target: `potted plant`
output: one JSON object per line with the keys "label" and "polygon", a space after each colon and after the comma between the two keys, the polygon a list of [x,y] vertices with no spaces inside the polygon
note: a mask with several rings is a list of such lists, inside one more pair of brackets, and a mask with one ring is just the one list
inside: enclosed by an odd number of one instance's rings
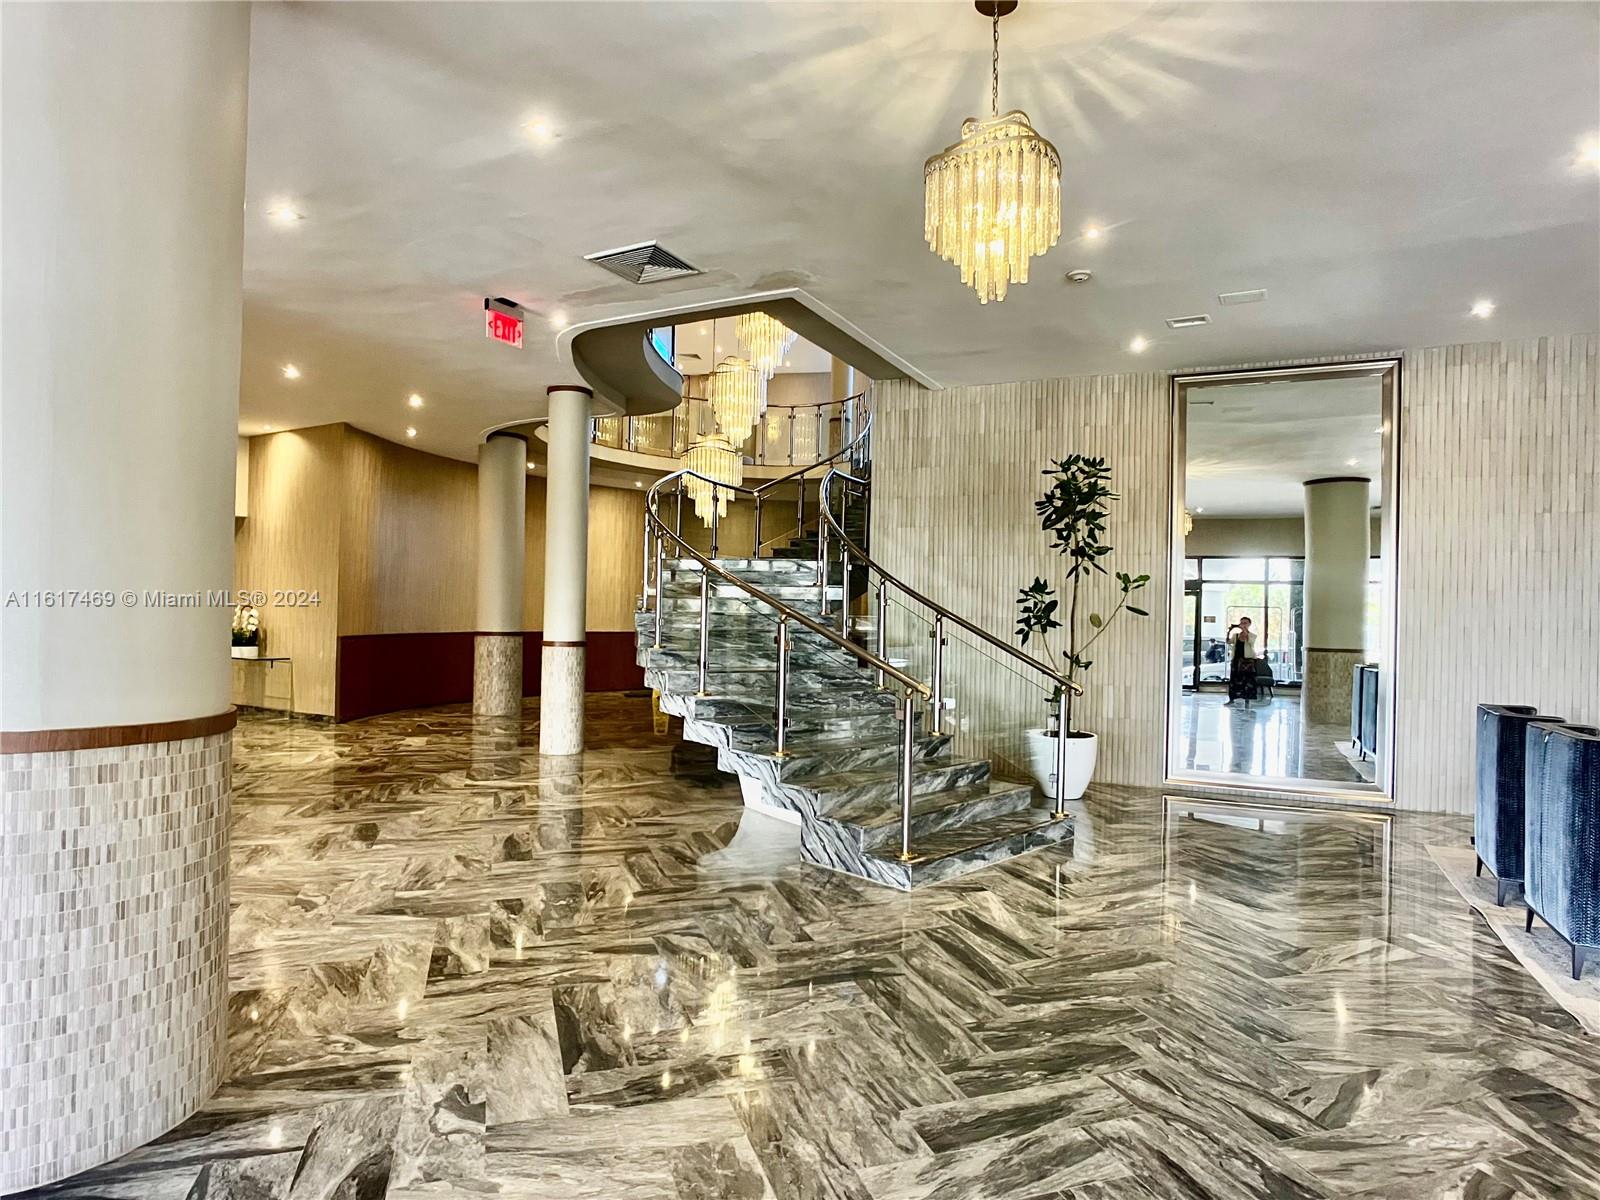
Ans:
{"label": "potted plant", "polygon": [[232,658],[254,659],[259,657],[261,633],[259,611],[255,606],[242,604],[235,607],[232,626]]}
{"label": "potted plant", "polygon": [[[1049,661],[1056,657],[1049,638],[1051,630],[1066,628],[1067,647],[1060,652],[1066,679],[1076,685],[1093,664],[1089,651],[1122,612],[1148,617],[1148,612],[1132,603],[1132,594],[1147,586],[1150,576],[1116,572],[1117,600],[1107,615],[1092,610],[1082,614],[1084,584],[1096,574],[1107,574],[1105,560],[1114,550],[1102,541],[1111,504],[1120,498],[1109,486],[1110,472],[1103,458],[1072,454],[1042,473],[1053,482],[1035,505],[1043,532],[1050,536],[1052,548],[1067,560],[1064,581],[1068,599],[1065,622],[1058,619],[1058,589],[1041,577],[1019,592],[1017,634],[1024,647],[1033,636],[1043,644]],[[1048,793],[1053,794],[1059,736],[1067,737],[1064,798],[1080,798],[1091,780],[1097,756],[1097,736],[1077,728],[1074,722],[1075,689],[1067,688],[1064,731],[1057,729],[1061,687],[1052,690],[1047,726],[1026,731],[1032,775]],[[1084,617],[1091,632],[1084,639],[1080,619]]]}

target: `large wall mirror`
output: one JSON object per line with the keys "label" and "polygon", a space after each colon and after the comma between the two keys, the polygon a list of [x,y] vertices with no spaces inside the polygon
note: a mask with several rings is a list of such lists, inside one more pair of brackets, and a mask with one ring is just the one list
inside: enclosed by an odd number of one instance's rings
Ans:
{"label": "large wall mirror", "polygon": [[1174,422],[1173,604],[1167,774],[1171,780],[1374,798],[1392,795],[1391,732],[1395,650],[1395,422],[1398,362],[1386,360],[1309,368],[1180,376],[1173,380]]}

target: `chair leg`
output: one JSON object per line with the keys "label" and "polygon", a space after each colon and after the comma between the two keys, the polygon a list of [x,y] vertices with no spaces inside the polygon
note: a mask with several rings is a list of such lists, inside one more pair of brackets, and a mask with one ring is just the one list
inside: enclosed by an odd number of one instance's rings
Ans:
{"label": "chair leg", "polygon": [[1530,905],[1525,912],[1525,932],[1531,933],[1533,926],[1535,917],[1535,913]]}
{"label": "chair leg", "polygon": [[1483,868],[1483,862],[1480,857],[1476,860],[1475,871],[1475,877],[1481,877]]}
{"label": "chair leg", "polygon": [[1572,977],[1575,981],[1580,979],[1584,968],[1587,948],[1574,943],[1572,947]]}
{"label": "chair leg", "polygon": [[1496,888],[1496,905],[1504,908],[1506,895],[1510,886],[1509,882],[1503,879],[1497,879]]}

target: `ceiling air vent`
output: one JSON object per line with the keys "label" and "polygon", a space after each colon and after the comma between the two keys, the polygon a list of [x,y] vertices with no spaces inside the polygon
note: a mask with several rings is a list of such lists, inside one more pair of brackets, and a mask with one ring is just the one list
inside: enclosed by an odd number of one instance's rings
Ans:
{"label": "ceiling air vent", "polygon": [[633,283],[646,284],[675,278],[700,274],[700,270],[652,241],[587,255],[585,259]]}
{"label": "ceiling air vent", "polygon": [[1263,302],[1267,299],[1267,293],[1265,289],[1252,289],[1219,294],[1217,298],[1222,305],[1228,306],[1249,304]]}
{"label": "ceiling air vent", "polygon": [[1181,329],[1207,325],[1211,323],[1211,317],[1205,313],[1193,315],[1166,319],[1165,324],[1172,329]]}

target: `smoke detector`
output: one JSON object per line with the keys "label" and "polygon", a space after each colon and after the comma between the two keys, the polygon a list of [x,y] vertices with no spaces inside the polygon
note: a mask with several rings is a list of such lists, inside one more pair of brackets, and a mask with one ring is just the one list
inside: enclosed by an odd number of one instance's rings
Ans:
{"label": "smoke detector", "polygon": [[1086,283],[1092,279],[1092,273],[1089,269],[1077,268],[1065,272],[1065,280],[1070,283],[1079,284]]}

